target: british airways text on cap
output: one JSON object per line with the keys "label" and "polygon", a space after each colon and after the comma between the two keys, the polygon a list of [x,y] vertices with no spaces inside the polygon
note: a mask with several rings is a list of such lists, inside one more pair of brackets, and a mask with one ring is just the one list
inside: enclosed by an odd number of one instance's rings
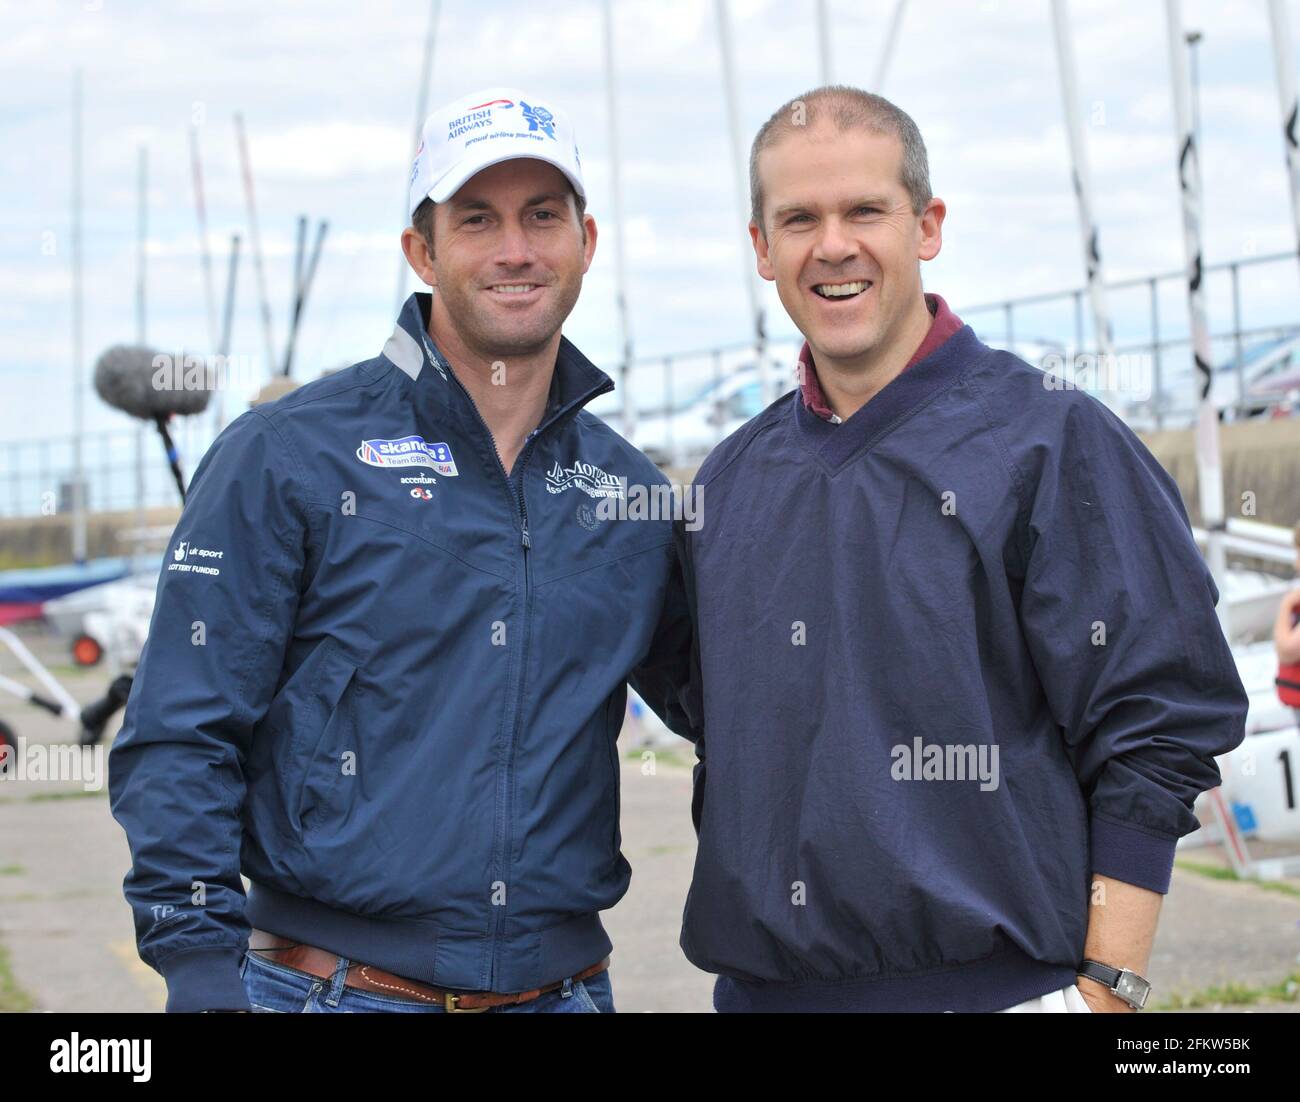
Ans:
{"label": "british airways text on cap", "polygon": [[410,215],[426,197],[440,203],[448,199],[472,176],[489,166],[515,158],[532,158],[548,162],[564,173],[584,201],[586,197],[577,146],[571,122],[566,114],[546,98],[534,97],[513,88],[492,88],[469,94],[438,110],[426,120],[411,172],[409,206]]}

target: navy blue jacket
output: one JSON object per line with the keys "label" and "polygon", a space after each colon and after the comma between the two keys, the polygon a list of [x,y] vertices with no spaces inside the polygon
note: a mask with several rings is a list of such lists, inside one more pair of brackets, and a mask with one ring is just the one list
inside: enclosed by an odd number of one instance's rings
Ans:
{"label": "navy blue jacket", "polygon": [[987,348],[967,325],[837,426],[810,413],[796,392],[779,400],[715,449],[697,475],[705,523],[681,536],[696,611],[703,715],[696,788],[698,854],[680,944],[693,963],[722,977],[714,989],[718,1009],[999,1010],[1073,983],[1085,942],[1092,873],[1167,892],[1176,840],[1196,828],[1193,800],[1221,780],[1214,759],[1242,742],[1247,701],[1214,609],[1219,595],[1194,541],[1175,483],[1120,420],[1086,393],[1049,389],[1050,378],[1014,356]]}
{"label": "navy blue jacket", "polygon": [[160,578],[155,614],[110,763],[111,811],[127,832],[134,864],[123,886],[133,908],[140,956],[167,978],[170,1011],[248,1007],[239,971],[251,924],[426,983],[464,990],[521,991],[559,979],[603,958],[611,947],[598,915],[624,896],[631,870],[620,852],[618,737],[629,680],[674,730],[688,730],[674,697],[690,636],[669,518],[632,522],[598,515],[600,501],[628,485],[665,484],[654,464],[581,406],[614,385],[567,341],[562,341],[547,411],[506,478],[486,425],[426,333],[430,295],[411,296],[383,353],[243,415],[223,432],[199,465]]}

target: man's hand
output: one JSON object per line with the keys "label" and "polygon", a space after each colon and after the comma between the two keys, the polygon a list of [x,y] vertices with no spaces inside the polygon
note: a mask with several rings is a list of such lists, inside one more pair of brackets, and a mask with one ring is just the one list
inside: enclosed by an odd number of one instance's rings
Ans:
{"label": "man's hand", "polygon": [[1094,1013],[1136,1013],[1136,1009],[1099,982],[1088,977],[1078,976],[1076,984],[1085,1001]]}
{"label": "man's hand", "polygon": [[[1084,957],[1117,968],[1128,968],[1145,977],[1163,895],[1114,878],[1094,873],[1089,908],[1089,918]],[[1133,1013],[1135,1009],[1100,982],[1079,975],[1076,985],[1091,1009],[1098,1013]]]}
{"label": "man's hand", "polygon": [[1274,640],[1280,665],[1290,665],[1300,663],[1300,624],[1294,624],[1296,614],[1300,607],[1300,589],[1295,589],[1286,594],[1282,601],[1274,626]]}

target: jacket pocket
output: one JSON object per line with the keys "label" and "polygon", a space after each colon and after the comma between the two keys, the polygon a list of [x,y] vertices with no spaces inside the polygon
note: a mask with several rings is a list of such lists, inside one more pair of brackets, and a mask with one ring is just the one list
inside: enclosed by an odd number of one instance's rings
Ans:
{"label": "jacket pocket", "polygon": [[704,808],[706,773],[706,762],[701,758],[694,765],[692,771],[692,783],[691,816],[697,840],[699,839]]}
{"label": "jacket pocket", "polygon": [[616,859],[621,849],[621,777],[618,746],[618,737],[621,731],[626,705],[618,707],[620,699],[625,700],[625,694],[614,692],[607,703],[605,733],[610,763],[613,804],[612,853]]}
{"label": "jacket pocket", "polygon": [[341,781],[344,765],[343,752],[355,749],[352,734],[355,730],[352,714],[351,688],[358,667],[332,638],[322,644],[315,670],[304,689],[304,697],[293,712],[293,725],[288,734],[288,749],[281,767],[286,816],[295,830],[302,834],[320,817]]}

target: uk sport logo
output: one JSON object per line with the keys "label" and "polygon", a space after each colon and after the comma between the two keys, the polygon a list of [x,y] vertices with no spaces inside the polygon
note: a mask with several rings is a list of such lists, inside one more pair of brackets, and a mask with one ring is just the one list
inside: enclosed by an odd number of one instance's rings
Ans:
{"label": "uk sport logo", "polygon": [[167,565],[168,572],[194,573],[220,577],[220,567],[203,562],[192,562],[193,559],[221,561],[224,557],[224,551],[196,547],[188,541],[180,541],[172,551],[173,561]]}
{"label": "uk sport logo", "polygon": [[384,468],[407,468],[420,466],[429,467],[446,477],[456,477],[458,473],[450,448],[445,442],[429,442],[418,436],[409,436],[404,438],[363,440],[356,453],[357,458],[368,465]]}

